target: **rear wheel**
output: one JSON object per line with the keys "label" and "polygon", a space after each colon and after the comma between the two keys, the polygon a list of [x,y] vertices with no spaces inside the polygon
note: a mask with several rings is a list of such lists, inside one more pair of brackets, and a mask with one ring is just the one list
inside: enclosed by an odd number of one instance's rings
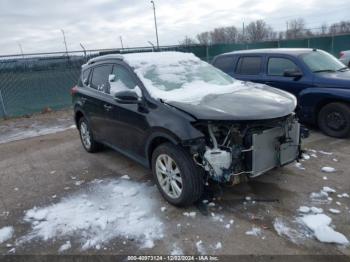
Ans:
{"label": "rear wheel", "polygon": [[321,109],[318,115],[318,124],[321,130],[327,135],[338,138],[344,138],[350,136],[350,108],[347,104],[336,102],[328,104]]}
{"label": "rear wheel", "polygon": [[200,173],[198,172],[197,167],[191,158],[188,152],[179,146],[174,145],[170,143],[164,143],[156,148],[152,155],[152,171],[158,187],[163,197],[170,203],[177,206],[187,206],[192,204],[199,199],[203,191],[203,179]]}
{"label": "rear wheel", "polygon": [[80,136],[82,144],[85,150],[90,153],[93,153],[97,151],[101,148],[101,144],[95,141],[90,127],[88,121],[83,117],[81,117],[79,121],[79,126],[78,124]]}

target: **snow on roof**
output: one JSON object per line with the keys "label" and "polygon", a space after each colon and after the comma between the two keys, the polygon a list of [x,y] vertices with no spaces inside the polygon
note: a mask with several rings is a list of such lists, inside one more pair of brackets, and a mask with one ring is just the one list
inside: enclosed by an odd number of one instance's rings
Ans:
{"label": "snow on roof", "polygon": [[123,55],[124,61],[130,65],[141,80],[150,94],[155,98],[159,98],[167,101],[190,102],[198,102],[205,96],[211,94],[220,94],[231,93],[239,89],[246,88],[240,81],[236,81],[211,65],[203,61],[191,53],[187,53],[168,51],[170,52],[157,52],[137,53],[127,54]]}

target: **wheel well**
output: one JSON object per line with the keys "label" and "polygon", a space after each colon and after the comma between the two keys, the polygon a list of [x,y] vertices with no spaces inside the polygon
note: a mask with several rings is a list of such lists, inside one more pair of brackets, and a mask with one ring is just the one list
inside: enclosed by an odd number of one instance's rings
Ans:
{"label": "wheel well", "polygon": [[75,122],[77,127],[79,128],[79,125],[78,125],[81,118],[85,116],[84,115],[81,111],[77,111],[75,114]]}
{"label": "wheel well", "polygon": [[152,140],[152,141],[149,145],[147,155],[148,157],[149,167],[152,167],[152,155],[154,150],[160,145],[167,142],[174,143],[171,140],[164,137],[157,137]]}
{"label": "wheel well", "polygon": [[327,105],[331,103],[341,103],[345,104],[350,105],[350,103],[346,101],[344,101],[337,99],[326,99],[328,100],[324,100],[320,102],[317,106],[315,110],[315,114],[314,117],[316,125],[318,122],[318,116],[322,108]]}

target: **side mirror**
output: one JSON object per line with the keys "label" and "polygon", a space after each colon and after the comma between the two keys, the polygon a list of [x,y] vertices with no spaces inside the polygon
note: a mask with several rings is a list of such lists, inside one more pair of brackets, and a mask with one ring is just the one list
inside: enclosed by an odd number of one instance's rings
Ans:
{"label": "side mirror", "polygon": [[116,93],[115,92],[114,98],[118,103],[125,104],[136,104],[141,102],[141,98],[139,97],[135,91],[129,90],[122,90],[124,91],[120,91]]}
{"label": "side mirror", "polygon": [[114,74],[110,74],[108,78],[109,83],[110,82],[114,82],[115,80],[115,75]]}
{"label": "side mirror", "polygon": [[301,71],[297,70],[285,70],[283,76],[286,77],[291,77],[297,79],[301,78],[303,75]]}
{"label": "side mirror", "polygon": [[83,84],[84,86],[88,86],[89,83],[88,78],[87,78],[83,80]]}

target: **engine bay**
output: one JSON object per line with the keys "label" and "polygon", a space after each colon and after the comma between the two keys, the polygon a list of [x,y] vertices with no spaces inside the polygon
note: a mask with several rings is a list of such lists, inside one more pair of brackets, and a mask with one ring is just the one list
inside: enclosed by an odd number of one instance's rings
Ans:
{"label": "engine bay", "polygon": [[205,136],[205,142],[193,156],[194,161],[208,173],[211,179],[220,182],[231,182],[236,176],[245,175],[249,177],[255,177],[264,173],[276,167],[285,165],[296,160],[300,157],[300,126],[294,114],[292,114],[284,118],[272,120],[243,122],[200,122],[195,125]]}

